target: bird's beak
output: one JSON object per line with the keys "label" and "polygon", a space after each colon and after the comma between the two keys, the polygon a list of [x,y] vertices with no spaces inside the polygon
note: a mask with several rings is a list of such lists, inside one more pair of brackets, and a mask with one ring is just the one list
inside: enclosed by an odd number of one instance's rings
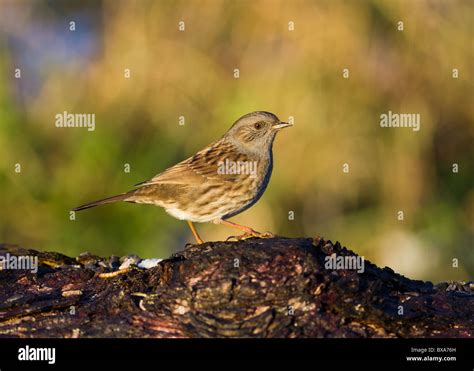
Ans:
{"label": "bird's beak", "polygon": [[275,129],[279,130],[290,126],[294,126],[292,124],[284,122],[280,122],[278,123],[273,125],[272,128]]}

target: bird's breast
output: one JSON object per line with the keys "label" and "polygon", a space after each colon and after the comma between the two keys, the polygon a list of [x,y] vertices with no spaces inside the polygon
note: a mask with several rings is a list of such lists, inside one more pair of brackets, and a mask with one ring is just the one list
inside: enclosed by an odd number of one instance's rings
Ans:
{"label": "bird's breast", "polygon": [[271,156],[268,157],[270,158],[257,161],[258,164],[256,173],[240,177],[234,181],[228,195],[230,200],[228,212],[222,218],[229,218],[242,212],[250,207],[258,201],[263,194],[270,180],[273,165]]}

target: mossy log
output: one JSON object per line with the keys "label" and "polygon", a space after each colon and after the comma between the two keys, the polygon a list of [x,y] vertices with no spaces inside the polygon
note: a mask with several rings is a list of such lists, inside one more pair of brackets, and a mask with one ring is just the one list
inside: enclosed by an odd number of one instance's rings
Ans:
{"label": "mossy log", "polygon": [[442,283],[435,286],[431,283],[407,279],[388,268],[381,269],[366,260],[363,274],[351,269],[326,269],[327,256],[358,256],[339,244],[321,239],[276,237],[268,239],[251,239],[235,242],[210,242],[200,245],[193,245],[148,269],[133,265],[129,269],[118,273],[118,257],[100,258],[86,253],[75,259],[56,253],[46,253],[10,245],[0,245],[0,254],[38,256],[39,266],[38,272],[8,269],[0,270],[0,337],[164,337],[351,337],[472,337],[474,325],[474,293],[472,284]]}

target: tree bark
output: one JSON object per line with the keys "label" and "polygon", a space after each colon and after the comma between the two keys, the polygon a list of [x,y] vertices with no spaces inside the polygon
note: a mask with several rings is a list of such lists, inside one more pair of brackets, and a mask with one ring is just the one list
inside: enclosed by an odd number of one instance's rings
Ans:
{"label": "tree bark", "polygon": [[363,274],[351,269],[329,269],[325,267],[326,257],[335,254],[342,257],[358,255],[341,246],[322,239],[277,237],[269,239],[251,239],[235,242],[211,242],[200,245],[192,245],[148,270],[134,266],[122,273],[102,274],[117,271],[120,264],[117,257],[105,258],[84,254],[75,259],[56,253],[46,253],[10,245],[0,245],[0,256],[4,254],[38,256],[40,268],[36,274],[25,270],[3,269],[0,273],[0,337],[286,337],[472,337],[474,325],[474,292],[472,283],[443,283],[436,285],[403,277],[387,267],[382,269],[365,260]]}

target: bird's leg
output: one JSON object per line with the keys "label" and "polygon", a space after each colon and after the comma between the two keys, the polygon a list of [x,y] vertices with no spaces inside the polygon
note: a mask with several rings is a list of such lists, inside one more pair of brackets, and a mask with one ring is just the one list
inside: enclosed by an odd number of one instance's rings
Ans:
{"label": "bird's leg", "polygon": [[239,236],[232,236],[227,239],[234,238],[240,240],[252,237],[265,238],[270,238],[275,236],[273,234],[269,232],[263,233],[253,230],[252,228],[235,223],[225,220],[220,219],[215,221],[214,222],[214,223],[219,224],[228,225],[227,226],[238,229],[244,232],[244,234]]}
{"label": "bird's leg", "polygon": [[200,237],[194,225],[191,221],[187,220],[187,222],[198,244],[201,244],[205,242],[200,238]]}

